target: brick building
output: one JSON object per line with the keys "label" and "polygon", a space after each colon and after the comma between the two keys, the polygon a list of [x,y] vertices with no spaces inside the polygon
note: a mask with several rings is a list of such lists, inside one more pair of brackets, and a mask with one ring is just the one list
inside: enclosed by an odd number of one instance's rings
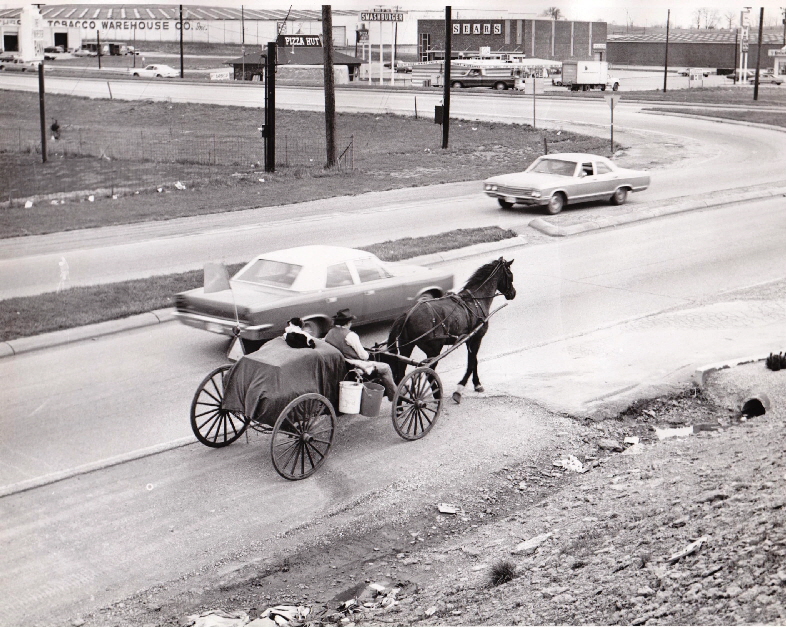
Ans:
{"label": "brick building", "polygon": [[[452,56],[456,58],[467,53],[477,53],[482,48],[488,48],[491,54],[514,54],[543,59],[570,60],[589,60],[602,58],[606,42],[607,26],[605,22],[578,22],[541,19],[487,19],[456,19],[452,21],[452,35],[451,40]],[[443,59],[445,47],[445,20],[418,20],[418,61],[431,61]]]}
{"label": "brick building", "polygon": [[[672,67],[699,67],[714,68],[731,71],[739,65],[740,45],[734,30],[704,30],[702,31],[672,31],[669,35],[668,64]],[[666,35],[665,31],[656,33],[640,34],[609,34],[607,45],[607,60],[613,65],[652,66],[663,66],[666,52]],[[784,45],[781,33],[765,32],[762,39],[761,68],[772,67],[772,58],[768,56],[770,50],[778,50]],[[748,68],[755,67],[758,50],[758,33],[751,31],[748,49]]]}

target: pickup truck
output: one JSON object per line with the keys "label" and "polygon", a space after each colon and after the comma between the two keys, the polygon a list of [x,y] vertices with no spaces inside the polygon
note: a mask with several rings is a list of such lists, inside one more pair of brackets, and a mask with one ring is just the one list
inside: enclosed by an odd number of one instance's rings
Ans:
{"label": "pickup truck", "polygon": [[513,89],[515,78],[509,70],[506,75],[497,70],[496,72],[488,70],[484,68],[474,68],[466,71],[459,71],[451,75],[451,88],[478,87],[487,87],[499,90]]}

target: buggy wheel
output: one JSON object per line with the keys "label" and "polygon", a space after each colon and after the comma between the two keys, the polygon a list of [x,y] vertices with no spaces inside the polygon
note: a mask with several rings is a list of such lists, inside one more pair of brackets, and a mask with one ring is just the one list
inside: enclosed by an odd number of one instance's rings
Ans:
{"label": "buggy wheel", "polygon": [[335,430],[335,413],[332,405],[328,399],[318,393],[308,393],[298,397],[288,404],[279,416],[273,428],[271,443],[271,455],[274,467],[281,476],[289,480],[305,479],[314,473],[323,463],[331,446]]}
{"label": "buggy wheel", "polygon": [[426,367],[419,367],[407,374],[398,386],[392,402],[392,415],[393,425],[397,433],[405,440],[415,440],[424,437],[431,429],[439,417],[443,400],[441,379],[433,369]]}
{"label": "buggy wheel", "polygon": [[194,397],[191,406],[190,419],[193,432],[199,441],[206,446],[217,448],[227,446],[239,438],[248,427],[249,419],[241,413],[224,410],[222,406],[224,391],[224,375],[231,365],[223,365],[210,372],[200,384]]}

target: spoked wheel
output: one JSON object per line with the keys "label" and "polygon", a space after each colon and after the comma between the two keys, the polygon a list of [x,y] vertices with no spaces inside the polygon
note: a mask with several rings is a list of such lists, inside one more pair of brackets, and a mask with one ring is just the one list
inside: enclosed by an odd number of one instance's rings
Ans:
{"label": "spoked wheel", "polygon": [[223,409],[222,404],[224,393],[224,375],[231,365],[223,365],[210,372],[200,384],[192,402],[190,416],[192,430],[199,441],[207,446],[217,448],[229,445],[240,437],[248,426],[249,421],[243,414]]}
{"label": "spoked wheel", "polygon": [[331,446],[335,430],[335,413],[332,405],[328,399],[318,393],[309,393],[298,397],[288,404],[279,416],[273,428],[271,444],[271,455],[274,467],[281,476],[289,480],[305,479],[314,473],[323,463]]}
{"label": "spoked wheel", "polygon": [[441,379],[433,369],[426,367],[419,367],[407,374],[399,384],[392,403],[392,415],[393,425],[396,431],[404,440],[415,440],[424,437],[431,429],[439,417],[443,400]]}

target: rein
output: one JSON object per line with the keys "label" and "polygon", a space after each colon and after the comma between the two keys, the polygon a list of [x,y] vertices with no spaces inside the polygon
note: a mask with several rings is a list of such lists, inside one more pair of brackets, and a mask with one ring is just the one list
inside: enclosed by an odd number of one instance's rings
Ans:
{"label": "rein", "polygon": [[[401,335],[410,317],[418,307],[422,304],[428,305],[431,310],[433,315],[433,310],[430,305],[430,301],[422,301],[418,303],[408,311],[400,330],[394,341],[397,351],[400,351],[401,346],[408,346],[414,344],[442,326],[453,314],[461,303],[470,317],[481,319],[485,322],[490,315],[485,311],[482,302],[488,300],[490,305],[491,301],[498,296],[505,295],[496,289],[493,295],[482,297],[477,297],[468,290],[463,288],[459,293],[441,297],[433,300],[441,300],[448,298],[454,301],[454,308],[433,326],[417,337],[403,344],[399,343]],[[476,289],[482,288],[500,269],[504,262],[498,260],[495,268]],[[482,314],[471,310],[467,301],[470,300],[479,304]],[[469,325],[470,331],[473,325]]]}

